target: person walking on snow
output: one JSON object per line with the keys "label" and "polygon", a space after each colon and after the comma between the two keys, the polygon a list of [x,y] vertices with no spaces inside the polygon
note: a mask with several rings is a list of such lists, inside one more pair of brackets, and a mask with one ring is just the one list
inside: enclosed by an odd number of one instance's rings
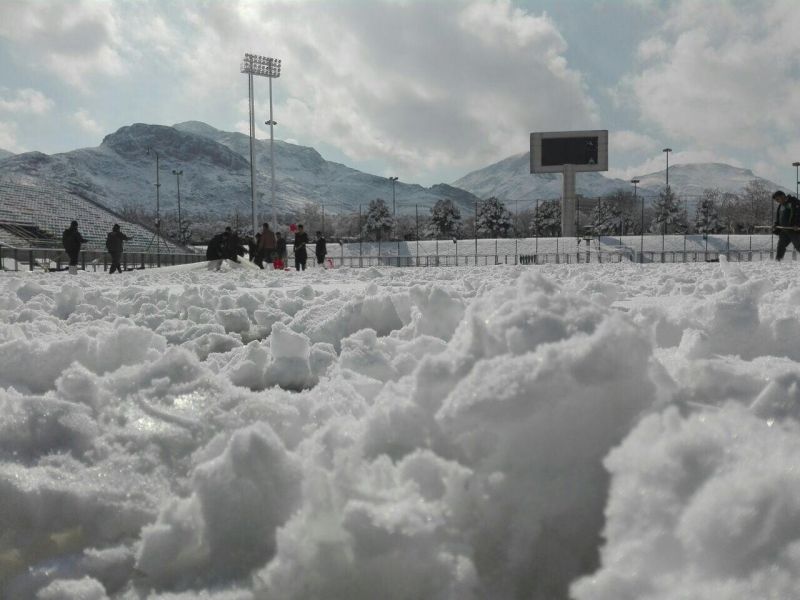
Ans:
{"label": "person walking on snow", "polygon": [[778,204],[775,217],[775,221],[772,232],[778,236],[778,241],[775,259],[777,261],[781,261],[785,254],[787,247],[791,243],[796,250],[800,251],[800,200],[793,196],[787,196],[783,191],[777,190],[772,197]]}
{"label": "person walking on snow", "polygon": [[318,265],[323,265],[324,263],[327,252],[326,245],[326,241],[321,232],[317,230],[316,234],[315,245],[315,254]]}
{"label": "person walking on snow", "polygon": [[297,225],[297,231],[295,235],[293,247],[294,247],[295,263],[296,271],[305,270],[307,259],[307,249],[306,247],[309,242],[308,234],[304,232],[303,225]]}
{"label": "person walking on snow", "polygon": [[114,224],[111,231],[107,236],[106,247],[111,256],[111,266],[109,270],[109,274],[113,274],[115,271],[121,273],[121,259],[123,251],[123,242],[131,239],[132,238],[122,233],[119,224]]}
{"label": "person walking on snow", "polygon": [[78,261],[81,245],[88,241],[78,232],[78,222],[73,220],[68,228],[63,232],[62,239],[63,246],[69,258],[69,273],[74,275],[77,274],[77,269]]}

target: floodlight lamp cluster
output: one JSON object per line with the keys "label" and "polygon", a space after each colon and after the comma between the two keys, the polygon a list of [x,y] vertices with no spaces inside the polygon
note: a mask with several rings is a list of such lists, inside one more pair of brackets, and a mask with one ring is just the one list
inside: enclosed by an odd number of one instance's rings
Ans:
{"label": "floodlight lamp cluster", "polygon": [[272,78],[276,78],[280,77],[281,64],[281,60],[279,59],[246,53],[242,62],[240,72],[247,73],[258,76],[262,76]]}

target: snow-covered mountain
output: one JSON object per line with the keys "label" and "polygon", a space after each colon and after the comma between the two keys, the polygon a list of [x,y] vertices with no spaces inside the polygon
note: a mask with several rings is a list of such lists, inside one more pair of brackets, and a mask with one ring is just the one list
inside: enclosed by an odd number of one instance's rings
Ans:
{"label": "snow-covered mountain", "polygon": [[14,155],[15,154],[11,152],[0,148],[0,160]]}
{"label": "snow-covered mountain", "polygon": [[[512,156],[487,167],[474,171],[452,183],[482,198],[496,196],[507,203],[531,201],[535,199],[556,198],[562,195],[562,174],[530,174],[529,152]],[[750,170],[719,163],[671,164],[669,171],[671,188],[679,195],[699,195],[707,188],[717,188],[724,192],[739,192],[754,180],[762,181],[769,189],[779,189],[779,185],[757,176]],[[576,174],[576,192],[587,197],[597,197],[619,190],[631,191],[632,186],[628,181],[606,177],[601,173],[590,172]],[[635,177],[640,180],[639,187],[640,193],[653,196],[662,191],[665,185],[665,169],[657,172]]]}
{"label": "snow-covered mountain", "polygon": [[[247,221],[251,205],[249,137],[241,133],[221,131],[201,122],[188,122],[170,126],[139,124],[124,127],[105,137],[99,147],[81,149],[50,156],[35,151],[0,159],[0,175],[24,174],[48,183],[64,186],[115,210],[137,207],[153,210],[156,199],[155,184],[156,152],[159,158],[160,190],[160,210],[175,211],[177,204],[177,182],[173,170],[183,170],[181,181],[182,210],[189,214],[229,217],[236,212]],[[322,205],[327,213],[354,212],[379,196],[391,204],[393,184],[386,178],[368,174],[325,159],[313,148],[275,141],[276,200],[279,213],[301,210],[309,204]],[[398,206],[417,204],[426,209],[442,198],[450,198],[464,208],[473,206],[475,196],[442,183],[427,189],[419,185],[396,182],[395,193]],[[271,192],[269,140],[256,140],[256,180],[261,216],[268,218],[271,213]]]}
{"label": "snow-covered mountain", "polygon": [[[156,198],[155,153],[159,155],[160,208],[163,213],[177,209],[177,185],[172,170],[183,170],[181,181],[182,209],[186,214],[231,218],[235,212],[247,222],[251,208],[249,137],[243,133],[222,131],[204,123],[191,121],[171,126],[140,124],[128,125],[105,137],[100,146],[51,155],[38,152],[0,154],[0,175],[24,174],[47,184],[65,187],[117,211],[130,207],[154,211]],[[388,179],[325,160],[315,149],[275,140],[276,201],[279,214],[300,210],[309,205],[323,206],[327,214],[357,211],[379,196],[391,204],[393,186]],[[473,172],[450,184],[439,184],[428,188],[398,181],[394,186],[399,214],[412,214],[414,204],[424,211],[441,199],[450,198],[467,214],[471,214],[476,199],[496,196],[510,205],[541,199],[561,197],[562,183],[561,174],[529,174],[529,153],[520,154]],[[698,194],[708,187],[726,191],[739,191],[756,177],[750,170],[713,163],[670,166],[670,184],[678,194]],[[257,186],[260,218],[268,218],[271,213],[270,140],[256,140]],[[588,198],[632,188],[630,182],[606,177],[603,173],[578,173],[577,192]],[[664,171],[639,176],[641,194],[654,196],[664,188]],[[778,185],[763,179],[769,189]]]}
{"label": "snow-covered mountain", "polygon": [[[482,198],[494,196],[507,203],[520,202],[529,202],[535,199],[559,198],[562,193],[562,175],[557,173],[531,174],[529,153],[521,153],[507,158],[490,166],[474,171],[455,181],[452,185],[466,190]],[[601,196],[622,189],[630,189],[630,184],[622,180],[609,178],[600,173],[591,172],[576,174],[576,193],[589,197]]]}
{"label": "snow-covered mountain", "polygon": [[[769,189],[786,189],[773,182],[755,175],[751,170],[720,163],[672,164],[669,169],[669,182],[672,189],[680,195],[696,196],[701,194],[706,189],[718,189],[723,192],[738,193],[754,180],[761,182]],[[639,186],[641,190],[657,193],[663,190],[666,182],[666,173],[664,169],[658,172],[635,177],[640,180]]]}

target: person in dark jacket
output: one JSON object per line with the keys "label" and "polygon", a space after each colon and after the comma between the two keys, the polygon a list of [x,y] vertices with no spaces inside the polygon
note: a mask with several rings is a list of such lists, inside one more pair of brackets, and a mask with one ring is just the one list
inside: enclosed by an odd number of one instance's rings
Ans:
{"label": "person in dark jacket", "polygon": [[317,230],[316,234],[315,245],[315,254],[318,265],[323,265],[324,263],[327,252],[326,245],[326,241],[321,232]]}
{"label": "person in dark jacket", "polygon": [[62,239],[63,246],[69,258],[69,270],[70,274],[77,274],[77,267],[81,245],[88,241],[78,232],[78,222],[73,220],[68,228],[63,232]]}
{"label": "person in dark jacket", "polygon": [[209,242],[206,253],[206,258],[209,262],[208,266],[209,270],[220,270],[223,261],[226,256],[227,248],[231,232],[229,227],[224,232],[216,235]]}
{"label": "person in dark jacket", "polygon": [[285,261],[287,257],[287,242],[286,238],[282,236],[281,232],[276,232],[276,256]]}
{"label": "person in dark jacket", "polygon": [[307,259],[307,245],[309,242],[308,234],[303,230],[303,225],[299,224],[295,236],[293,245],[295,258],[295,267],[297,271],[305,270]]}
{"label": "person in dark jacket", "polygon": [[232,231],[231,227],[227,227],[225,231],[227,234],[226,242],[223,247],[224,258],[226,258],[234,262],[239,262],[238,258],[246,253],[242,241],[237,232]]}
{"label": "person in dark jacket", "polygon": [[772,197],[778,204],[775,217],[775,223],[773,229],[773,233],[778,235],[778,241],[775,259],[777,261],[781,261],[785,254],[787,247],[791,243],[796,250],[800,251],[800,200],[793,196],[787,196],[784,192],[779,190],[774,193]]}
{"label": "person in dark jacket", "polygon": [[275,232],[276,239],[275,240],[275,255],[273,263],[273,267],[277,270],[282,270],[286,267],[287,251],[287,239],[279,232]]}
{"label": "person in dark jacket", "polygon": [[123,252],[123,242],[132,239],[130,237],[121,232],[119,224],[114,224],[111,231],[107,236],[106,247],[111,256],[111,266],[109,270],[109,274],[113,274],[115,271],[121,273],[121,259]]}

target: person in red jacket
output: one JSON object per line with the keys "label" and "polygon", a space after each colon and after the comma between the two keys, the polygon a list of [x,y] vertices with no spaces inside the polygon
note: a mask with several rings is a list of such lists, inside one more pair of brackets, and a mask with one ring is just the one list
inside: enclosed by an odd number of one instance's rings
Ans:
{"label": "person in red jacket", "polygon": [[258,249],[257,253],[256,264],[263,269],[263,262],[271,263],[273,261],[276,244],[275,234],[270,229],[268,223],[264,223],[262,229],[258,244]]}

